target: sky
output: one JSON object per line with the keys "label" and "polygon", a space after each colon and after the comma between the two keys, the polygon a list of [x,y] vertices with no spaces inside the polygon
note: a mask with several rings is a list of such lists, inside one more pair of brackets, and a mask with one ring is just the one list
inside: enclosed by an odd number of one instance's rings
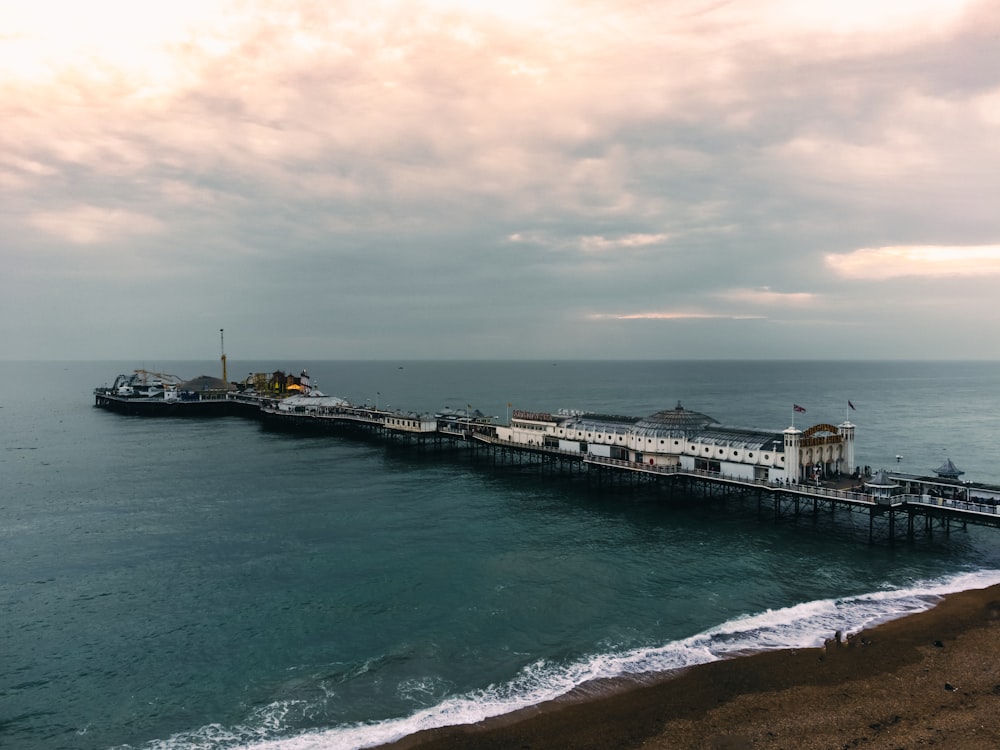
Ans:
{"label": "sky", "polygon": [[244,359],[1000,359],[1000,2],[973,0],[426,0],[422,1],[182,0],[153,4],[122,0],[0,0],[0,359],[217,359],[224,327],[227,355]]}

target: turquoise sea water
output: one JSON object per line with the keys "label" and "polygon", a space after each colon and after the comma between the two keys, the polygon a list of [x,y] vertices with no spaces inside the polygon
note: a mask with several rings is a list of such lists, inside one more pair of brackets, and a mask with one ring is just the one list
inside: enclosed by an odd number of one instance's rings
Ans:
{"label": "turquoise sea water", "polygon": [[[186,377],[218,373],[214,362],[139,363],[0,363],[6,387],[0,399],[0,744],[4,748],[358,748],[388,741],[425,727],[475,720],[557,696],[591,678],[668,669],[750,649],[817,644],[834,632],[929,606],[941,592],[1000,582],[1000,531],[977,529],[896,546],[867,544],[867,520],[848,517],[778,524],[758,519],[753,509],[608,487],[522,468],[497,469],[461,453],[422,451],[347,437],[303,437],[266,431],[253,420],[131,419],[93,408],[91,390],[140,365]],[[509,407],[537,410],[575,409],[641,416],[682,403],[730,425],[782,429],[792,420],[792,402],[807,407],[796,426],[843,421],[852,400],[859,463],[928,473],[949,456],[972,480],[1000,483],[1000,365],[993,363],[598,362],[230,362],[230,372],[309,369],[321,390],[353,401],[425,411],[473,406],[504,421]]]}

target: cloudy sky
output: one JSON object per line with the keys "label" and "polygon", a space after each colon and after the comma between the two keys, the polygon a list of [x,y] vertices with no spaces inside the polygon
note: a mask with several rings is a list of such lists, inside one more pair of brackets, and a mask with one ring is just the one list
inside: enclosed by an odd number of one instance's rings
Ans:
{"label": "cloudy sky", "polygon": [[1000,358],[1000,5],[994,0],[415,0],[411,2],[135,0],[0,0],[0,359],[210,359],[218,356],[218,330],[225,327],[227,352],[242,359],[587,358]]}

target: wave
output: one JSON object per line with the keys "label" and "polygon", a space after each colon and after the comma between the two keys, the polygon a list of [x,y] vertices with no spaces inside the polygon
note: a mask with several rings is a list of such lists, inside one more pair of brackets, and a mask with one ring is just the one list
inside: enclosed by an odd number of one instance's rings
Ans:
{"label": "wave", "polygon": [[838,630],[845,634],[932,608],[944,595],[958,591],[983,588],[1000,583],[1000,570],[982,570],[916,583],[904,589],[891,589],[842,598],[818,600],[739,617],[695,635],[657,647],[602,654],[570,664],[540,660],[522,669],[511,681],[449,698],[436,705],[405,717],[334,727],[275,739],[294,713],[301,715],[306,708],[284,701],[259,709],[244,726],[228,729],[215,724],[144,745],[144,750],[192,750],[229,748],[235,750],[359,750],[395,741],[423,730],[477,722],[562,697],[593,681],[668,672],[735,656],[766,650],[819,647]]}

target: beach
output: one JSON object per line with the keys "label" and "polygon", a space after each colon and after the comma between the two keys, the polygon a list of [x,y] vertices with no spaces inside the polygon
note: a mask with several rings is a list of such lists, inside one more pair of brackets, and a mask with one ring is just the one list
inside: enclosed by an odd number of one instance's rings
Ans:
{"label": "beach", "polygon": [[535,750],[582,750],[698,748],[709,750],[742,750],[746,748],[797,748],[802,750],[864,747],[875,749],[927,747],[982,749],[1000,748],[1000,585],[948,595],[931,609],[853,634],[834,635],[822,648],[764,652],[705,664],[637,686],[617,689],[597,698],[561,700],[473,725],[449,727],[418,733],[386,747],[396,750],[446,750],[520,748]]}

